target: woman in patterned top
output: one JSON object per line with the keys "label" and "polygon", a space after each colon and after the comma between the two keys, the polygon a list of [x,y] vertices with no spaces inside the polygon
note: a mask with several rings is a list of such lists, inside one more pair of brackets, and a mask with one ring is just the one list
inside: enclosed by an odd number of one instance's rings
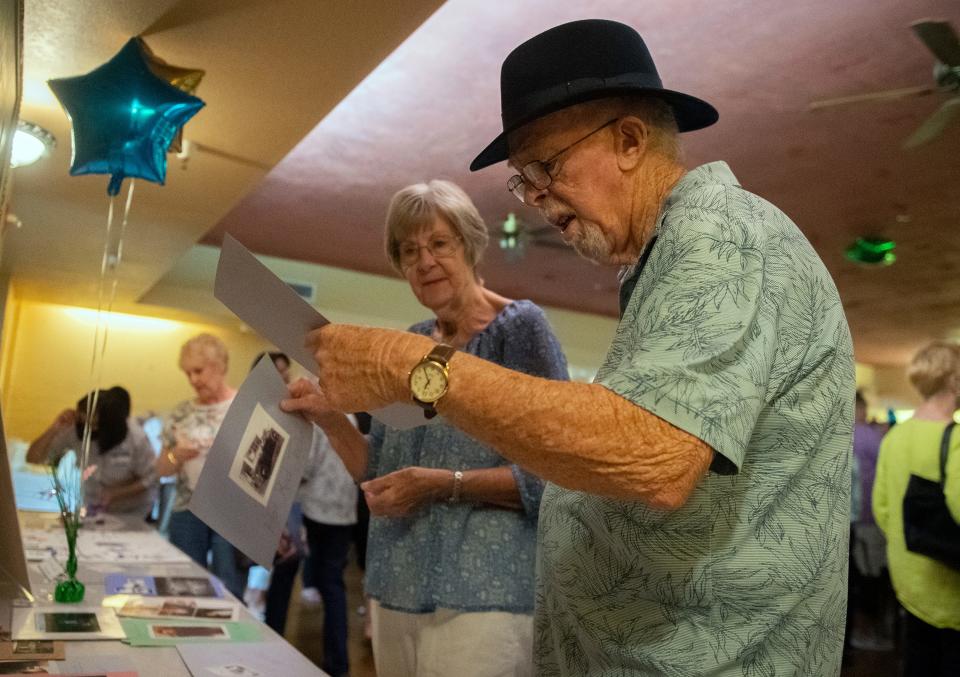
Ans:
{"label": "woman in patterned top", "polygon": [[[290,387],[294,399],[283,402],[288,411],[299,410],[322,427],[354,479],[360,482],[371,511],[366,574],[367,591],[372,598],[373,646],[378,675],[523,675],[531,672],[535,542],[542,481],[446,422],[400,431],[374,421],[368,443],[342,414],[329,411],[319,389],[302,379]],[[416,298],[436,316],[412,326],[409,330],[515,370],[553,379],[567,379],[566,360],[541,309],[529,301],[512,301],[485,288],[476,269],[488,240],[486,227],[471,200],[458,186],[444,180],[401,189],[391,201],[386,222],[386,250],[391,263],[407,280]]]}
{"label": "woman in patterned top", "polygon": [[237,565],[237,556],[234,547],[186,508],[213,441],[236,393],[225,381],[229,358],[226,346],[219,338],[209,334],[201,334],[190,339],[182,346],[179,365],[196,393],[196,398],[179,403],[168,416],[163,429],[163,448],[156,464],[157,474],[161,476],[177,475],[176,496],[169,526],[170,541],[202,566],[206,567],[208,551],[212,551],[212,571],[236,597],[243,599],[244,579]]}

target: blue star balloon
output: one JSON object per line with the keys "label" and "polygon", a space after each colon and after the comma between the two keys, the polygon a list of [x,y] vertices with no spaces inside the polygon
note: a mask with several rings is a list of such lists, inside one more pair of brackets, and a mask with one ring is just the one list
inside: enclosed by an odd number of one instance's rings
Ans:
{"label": "blue star balloon", "polygon": [[153,73],[141,39],[132,38],[111,60],[85,75],[48,81],[49,85],[65,109],[72,123],[72,158],[70,175],[111,174],[107,194],[116,196],[125,177],[138,177],[163,185],[167,169],[166,152],[180,128],[205,105],[201,99],[181,91]]}

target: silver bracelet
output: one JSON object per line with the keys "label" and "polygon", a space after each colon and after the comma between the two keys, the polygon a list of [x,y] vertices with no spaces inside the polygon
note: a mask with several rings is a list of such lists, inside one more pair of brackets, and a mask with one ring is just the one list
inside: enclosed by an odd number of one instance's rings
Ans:
{"label": "silver bracelet", "polygon": [[453,472],[453,490],[447,502],[456,503],[460,502],[462,491],[463,472],[458,470]]}

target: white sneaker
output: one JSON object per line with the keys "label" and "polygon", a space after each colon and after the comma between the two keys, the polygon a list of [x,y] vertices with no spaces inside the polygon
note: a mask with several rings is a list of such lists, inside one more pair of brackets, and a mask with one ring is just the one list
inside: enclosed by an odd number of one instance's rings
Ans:
{"label": "white sneaker", "polygon": [[301,591],[301,600],[308,605],[318,605],[321,601],[321,597],[317,588],[313,587],[305,588]]}

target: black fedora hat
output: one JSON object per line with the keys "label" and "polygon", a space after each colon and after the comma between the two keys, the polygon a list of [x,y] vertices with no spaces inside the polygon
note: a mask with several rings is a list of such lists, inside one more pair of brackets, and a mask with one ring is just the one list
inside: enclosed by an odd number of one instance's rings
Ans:
{"label": "black fedora hat", "polygon": [[572,105],[595,99],[633,92],[654,94],[671,106],[681,132],[700,129],[717,122],[718,114],[715,108],[701,99],[664,88],[648,49],[638,32],[625,24],[607,20],[580,20],[554,27],[522,43],[507,56],[501,68],[501,104],[503,132],[473,160],[469,168],[474,171],[507,159],[509,154],[507,135],[529,122]]}

